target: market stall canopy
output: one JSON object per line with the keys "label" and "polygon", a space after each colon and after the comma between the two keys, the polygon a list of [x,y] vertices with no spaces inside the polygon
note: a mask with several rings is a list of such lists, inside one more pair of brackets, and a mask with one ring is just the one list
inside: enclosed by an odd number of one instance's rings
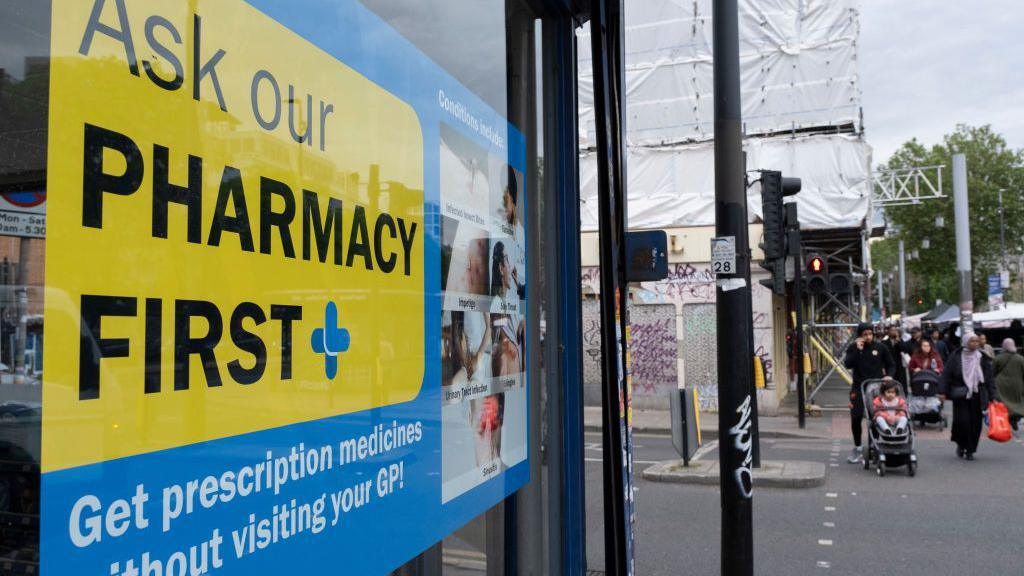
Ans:
{"label": "market stall canopy", "polygon": [[920,314],[907,316],[901,320],[904,329],[909,330],[913,328],[920,328],[922,321],[923,317],[927,315],[927,313],[922,313]]}
{"label": "market stall canopy", "polygon": [[1014,320],[1024,320],[1024,303],[1014,303],[1006,303],[1005,308],[997,310],[993,310],[974,314],[973,318],[976,323],[981,323],[988,327],[1006,327]]}
{"label": "market stall canopy", "polygon": [[951,304],[941,303],[920,318],[922,323],[940,323],[953,322],[959,320],[959,316],[960,312],[959,307]]}

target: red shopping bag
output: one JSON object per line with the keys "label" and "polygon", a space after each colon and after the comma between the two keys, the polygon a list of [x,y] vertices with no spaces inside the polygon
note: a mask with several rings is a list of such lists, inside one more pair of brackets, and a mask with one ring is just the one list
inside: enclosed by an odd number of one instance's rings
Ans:
{"label": "red shopping bag", "polygon": [[1012,437],[1011,427],[1009,421],[1009,415],[1007,407],[1001,402],[995,401],[990,403],[988,408],[989,422],[989,427],[988,436],[991,440],[1002,443],[1010,441]]}

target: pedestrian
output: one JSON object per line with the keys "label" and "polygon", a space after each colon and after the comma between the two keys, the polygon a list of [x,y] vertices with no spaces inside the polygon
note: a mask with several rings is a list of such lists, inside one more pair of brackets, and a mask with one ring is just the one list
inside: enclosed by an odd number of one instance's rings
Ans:
{"label": "pedestrian", "polygon": [[962,346],[960,325],[958,322],[954,322],[947,326],[944,337],[944,340],[947,352],[947,357]]}
{"label": "pedestrian", "polygon": [[931,332],[931,340],[933,347],[945,363],[950,353],[949,352],[948,343],[943,339],[941,331],[937,328],[933,328]]}
{"label": "pedestrian", "polygon": [[980,351],[980,340],[977,335],[969,332],[962,335],[964,346],[951,353],[946,363],[940,386],[940,400],[948,398],[953,402],[953,421],[951,429],[951,440],[957,444],[957,456],[973,462],[978,445],[989,401],[997,397],[992,372],[992,362]]}
{"label": "pedestrian", "polygon": [[895,363],[895,372],[894,377],[902,386],[905,394],[907,391],[906,365],[904,361],[904,355],[909,348],[906,343],[902,341],[899,328],[896,324],[892,324],[888,327],[886,339],[882,342],[888,349]]}
{"label": "pedestrian", "polygon": [[1016,431],[1019,426],[1019,422],[1024,416],[1024,357],[1017,353],[1017,347],[1012,338],[1005,338],[1002,343],[1002,351],[997,357],[994,364],[994,368],[997,390],[1000,398],[1009,410],[1011,427]]}
{"label": "pedestrian", "polygon": [[851,427],[854,445],[847,461],[851,463],[862,462],[863,456],[861,442],[863,433],[864,405],[862,396],[861,383],[867,380],[884,378],[890,380],[895,370],[895,362],[887,347],[874,340],[874,333],[871,324],[863,323],[857,326],[857,337],[845,354],[844,365],[852,371],[853,381],[850,397],[850,405]]}
{"label": "pedestrian", "polygon": [[922,332],[920,328],[915,326],[911,330],[911,340],[906,344],[910,344],[910,353],[913,354],[920,346],[922,341],[924,340]]}
{"label": "pedestrian", "polygon": [[941,374],[943,370],[943,362],[939,354],[933,347],[929,340],[922,340],[920,347],[912,354],[908,367],[912,376],[922,371],[930,371],[936,374]]}
{"label": "pedestrian", "polygon": [[979,338],[981,345],[979,349],[991,360],[995,360],[996,356],[994,348],[988,343],[987,336],[984,332],[976,332],[976,334]]}

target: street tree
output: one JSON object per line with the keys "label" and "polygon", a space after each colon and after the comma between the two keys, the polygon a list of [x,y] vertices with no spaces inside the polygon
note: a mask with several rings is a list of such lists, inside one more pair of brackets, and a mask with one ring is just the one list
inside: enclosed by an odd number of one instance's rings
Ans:
{"label": "street tree", "polygon": [[[942,191],[946,198],[909,205],[885,207],[886,217],[894,233],[873,248],[875,268],[887,274],[895,265],[897,256],[896,244],[902,238],[907,253],[917,250],[918,257],[907,261],[907,307],[909,313],[919,313],[931,308],[937,300],[954,303],[959,300],[957,281],[951,170],[953,153],[964,153],[967,162],[972,258],[973,293],[976,306],[987,300],[987,277],[1000,269],[1004,259],[1000,239],[999,192],[1003,191],[1003,217],[1006,252],[1012,262],[1017,262],[1017,255],[1024,254],[1024,151],[1009,148],[1004,138],[987,125],[975,127],[960,124],[938,144],[927,147],[916,139],[906,142],[891,157],[884,168],[895,169],[944,164]],[[1021,271],[1011,266],[1012,275],[1019,278]],[[944,222],[942,227],[936,226],[936,219],[941,216]]]}

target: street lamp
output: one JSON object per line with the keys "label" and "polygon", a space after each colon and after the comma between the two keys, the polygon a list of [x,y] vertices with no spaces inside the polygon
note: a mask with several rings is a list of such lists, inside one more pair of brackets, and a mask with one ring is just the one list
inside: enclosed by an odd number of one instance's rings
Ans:
{"label": "street lamp", "polygon": [[930,247],[930,241],[928,238],[924,238],[921,243],[921,247],[925,249],[931,248]]}
{"label": "street lamp", "polygon": [[944,226],[944,217],[940,215],[935,218],[935,226],[938,228],[943,228]]}
{"label": "street lamp", "polygon": [[1000,224],[1000,235],[1001,257],[1001,270],[1007,270],[1007,255],[1005,239],[1004,221],[1003,196],[1004,189],[999,189],[998,192],[999,210]]}

